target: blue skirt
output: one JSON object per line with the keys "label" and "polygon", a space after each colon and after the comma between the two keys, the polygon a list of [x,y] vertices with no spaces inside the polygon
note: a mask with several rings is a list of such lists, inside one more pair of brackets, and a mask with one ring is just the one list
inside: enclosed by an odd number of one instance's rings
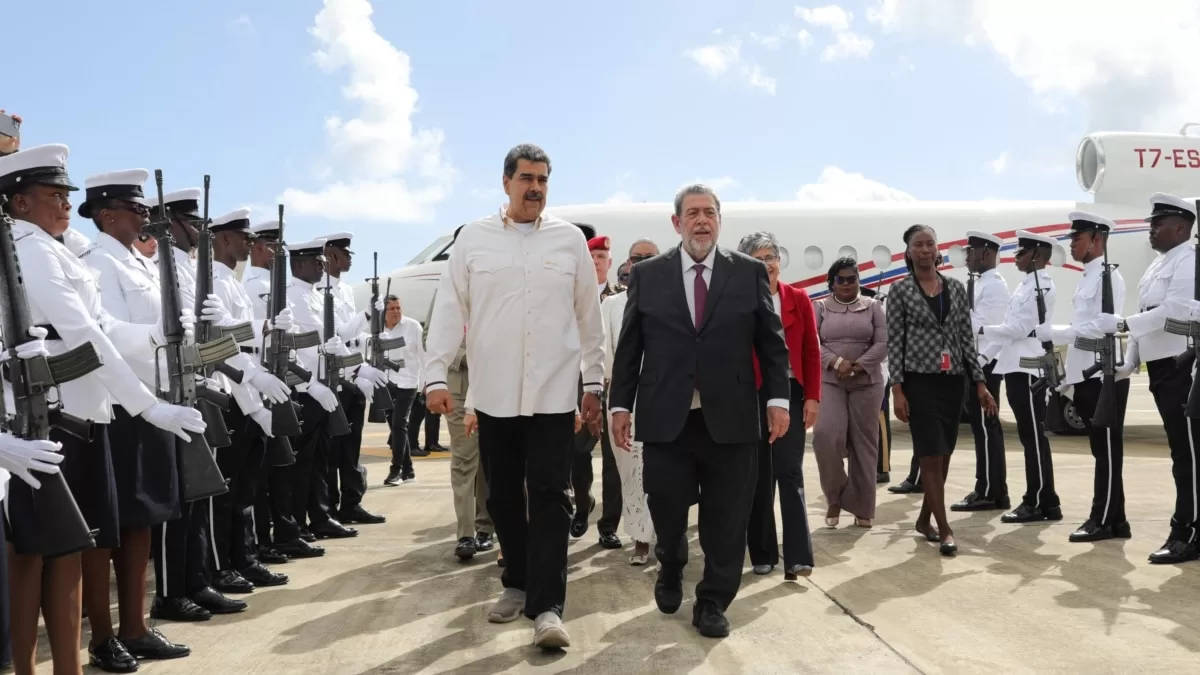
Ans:
{"label": "blue skirt", "polygon": [[149,527],[178,518],[181,512],[180,505],[179,475],[175,437],[172,433],[156,427],[139,416],[130,416],[120,405],[113,405],[114,418],[108,430],[115,480],[120,528],[140,528]]}

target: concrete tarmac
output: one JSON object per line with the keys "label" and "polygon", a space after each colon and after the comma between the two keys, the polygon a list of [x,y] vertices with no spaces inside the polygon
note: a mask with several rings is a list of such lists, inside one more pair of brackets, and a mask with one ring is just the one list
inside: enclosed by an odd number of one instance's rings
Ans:
{"label": "concrete tarmac", "polygon": [[[825,508],[810,448],[804,462],[817,565],[812,576],[798,583],[783,582],[782,569],[760,578],[746,568],[741,591],[728,613],[733,633],[723,641],[699,637],[691,625],[691,595],[702,570],[702,555],[694,526],[683,607],[673,617],[660,614],[653,603],[654,564],[635,569],[627,564],[631,543],[621,552],[598,547],[595,526],[571,544],[566,623],[573,645],[563,653],[545,654],[531,646],[532,622],[489,625],[485,612],[502,589],[493,551],[462,564],[453,555],[455,530],[447,456],[416,460],[417,482],[386,488],[386,429],[371,424],[364,438],[370,487],[365,506],[388,517],[387,524],[360,526],[357,538],[323,542],[327,556],[273,567],[291,576],[291,584],[246,595],[250,610],[204,623],[157,625],[171,639],[192,646],[193,656],[170,662],[143,662],[139,672],[163,674],[210,672],[359,674],[372,673],[847,673],[1167,673],[1195,671],[1200,652],[1200,561],[1178,566],[1150,566],[1145,557],[1165,541],[1174,498],[1169,451],[1143,376],[1138,376],[1130,398],[1124,474],[1132,540],[1069,544],[1066,536],[1087,517],[1094,465],[1085,438],[1053,437],[1054,470],[1066,518],[1058,523],[1021,526],[1002,525],[998,512],[950,515],[960,550],[948,559],[911,530],[922,497],[890,495],[881,485],[874,528],[855,528],[848,513],[837,530],[822,527]],[[974,466],[970,428],[963,426],[947,486],[948,503],[972,489]],[[1015,501],[1023,491],[1023,460],[1014,427],[1005,424],[1009,487]],[[912,448],[903,425],[895,424],[892,483],[902,480]],[[40,673],[52,673],[44,633]]]}

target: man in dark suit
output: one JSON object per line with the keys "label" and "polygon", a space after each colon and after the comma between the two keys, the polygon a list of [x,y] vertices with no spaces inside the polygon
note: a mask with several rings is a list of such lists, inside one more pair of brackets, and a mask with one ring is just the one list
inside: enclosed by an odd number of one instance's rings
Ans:
{"label": "man in dark suit", "polygon": [[672,221],[681,238],[681,246],[632,267],[622,328],[615,354],[609,401],[613,414],[613,439],[621,449],[630,450],[632,408],[637,405],[637,439],[643,443],[643,482],[658,540],[655,553],[661,565],[655,588],[655,601],[663,613],[675,613],[682,602],[682,572],[687,560],[686,528],[691,504],[699,503],[699,529],[705,561],[704,577],[697,587],[692,622],[703,636],[728,636],[729,624],[724,614],[740,587],[748,522],[757,477],[756,446],[762,435],[753,361],[756,352],[762,368],[762,395],[768,399],[767,431],[771,443],[788,431],[788,356],[780,317],[775,313],[765,266],[751,257],[716,247],[721,223],[719,199],[709,187],[693,184],[677,193]]}

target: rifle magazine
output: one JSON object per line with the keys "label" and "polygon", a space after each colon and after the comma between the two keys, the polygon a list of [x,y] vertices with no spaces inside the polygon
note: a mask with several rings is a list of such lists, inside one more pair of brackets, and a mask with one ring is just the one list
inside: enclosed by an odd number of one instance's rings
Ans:
{"label": "rifle magazine", "polygon": [[104,363],[91,342],[80,345],[66,352],[46,358],[44,362],[47,368],[46,372],[53,383],[58,384],[75,380],[100,368]]}
{"label": "rifle magazine", "polygon": [[234,341],[239,343],[252,341],[254,338],[254,331],[250,322],[245,322],[237,325],[220,327],[221,336],[233,337]]}
{"label": "rifle magazine", "polygon": [[290,334],[292,342],[291,348],[299,350],[319,346],[322,342],[320,335],[317,331],[311,331],[304,333],[298,333]]}
{"label": "rifle magazine", "polygon": [[228,335],[202,344],[195,345],[198,358],[201,366],[207,366],[223,362],[241,353],[239,347],[232,337]]}
{"label": "rifle magazine", "polygon": [[1179,335],[1194,338],[1200,337],[1200,322],[1191,320],[1185,321],[1169,318],[1165,322],[1164,331],[1170,334]]}
{"label": "rifle magazine", "polygon": [[400,337],[375,340],[372,345],[376,351],[382,351],[384,352],[405,347],[406,342],[403,336]]}

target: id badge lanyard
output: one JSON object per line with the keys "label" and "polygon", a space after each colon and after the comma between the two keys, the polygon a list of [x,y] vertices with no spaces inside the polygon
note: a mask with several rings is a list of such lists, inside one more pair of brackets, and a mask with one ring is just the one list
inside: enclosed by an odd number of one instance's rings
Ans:
{"label": "id badge lanyard", "polygon": [[939,328],[943,344],[943,348],[940,357],[940,372],[947,373],[951,370],[952,362],[951,353],[947,345],[947,340],[945,328],[945,324],[948,317],[944,304],[947,290],[944,281],[941,285],[941,291],[938,295],[938,314]]}

